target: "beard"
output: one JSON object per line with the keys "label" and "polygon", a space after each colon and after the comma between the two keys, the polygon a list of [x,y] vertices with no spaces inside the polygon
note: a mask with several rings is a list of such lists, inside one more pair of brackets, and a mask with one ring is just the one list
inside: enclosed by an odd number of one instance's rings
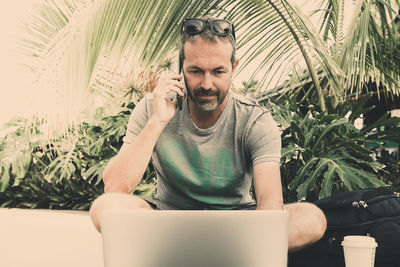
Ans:
{"label": "beard", "polygon": [[[222,93],[220,91],[211,89],[207,90],[203,88],[197,88],[193,90],[191,90],[186,84],[186,88],[188,88],[187,93],[189,97],[192,101],[201,111],[208,112],[214,111],[225,99],[228,93],[228,90]],[[216,96],[216,99],[204,99],[198,98],[202,96]]]}

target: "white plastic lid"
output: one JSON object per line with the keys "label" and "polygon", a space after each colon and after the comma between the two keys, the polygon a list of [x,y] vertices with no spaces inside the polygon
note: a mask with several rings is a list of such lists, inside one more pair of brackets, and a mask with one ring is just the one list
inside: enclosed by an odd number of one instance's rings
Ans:
{"label": "white plastic lid", "polygon": [[361,236],[353,235],[351,236],[345,236],[343,241],[342,244],[341,242],[342,246],[359,247],[364,247],[375,248],[378,246],[374,238],[369,236]]}

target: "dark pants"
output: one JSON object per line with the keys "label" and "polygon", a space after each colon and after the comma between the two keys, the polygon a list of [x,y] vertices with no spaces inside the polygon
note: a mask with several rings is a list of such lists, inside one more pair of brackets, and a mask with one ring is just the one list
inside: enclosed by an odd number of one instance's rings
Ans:
{"label": "dark pants", "polygon": [[[140,197],[144,200],[154,209],[157,210],[179,210],[181,209],[177,207],[164,202],[156,198],[154,198]],[[257,206],[255,205],[257,204],[252,204],[250,205],[245,206],[238,208],[235,209],[237,210],[255,210]],[[205,206],[200,206],[196,208],[193,209],[196,210],[209,210],[214,209],[206,206]]]}

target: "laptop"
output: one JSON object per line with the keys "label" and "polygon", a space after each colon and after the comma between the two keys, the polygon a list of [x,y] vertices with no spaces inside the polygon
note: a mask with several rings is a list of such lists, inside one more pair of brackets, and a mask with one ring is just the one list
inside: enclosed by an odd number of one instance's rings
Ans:
{"label": "laptop", "polygon": [[287,211],[252,211],[246,210],[230,211],[203,210],[199,211],[191,210],[169,210],[153,211],[142,210],[138,211],[104,211],[101,215],[101,220],[104,262],[105,267],[287,267],[289,215]]}

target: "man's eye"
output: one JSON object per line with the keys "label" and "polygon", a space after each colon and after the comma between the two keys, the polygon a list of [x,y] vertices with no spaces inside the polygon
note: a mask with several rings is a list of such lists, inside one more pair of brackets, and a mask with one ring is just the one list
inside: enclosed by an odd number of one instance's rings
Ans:
{"label": "man's eye", "polygon": [[226,72],[222,70],[216,70],[215,73],[219,75],[223,74]]}
{"label": "man's eye", "polygon": [[200,73],[200,71],[198,70],[190,70],[189,73],[196,74]]}

